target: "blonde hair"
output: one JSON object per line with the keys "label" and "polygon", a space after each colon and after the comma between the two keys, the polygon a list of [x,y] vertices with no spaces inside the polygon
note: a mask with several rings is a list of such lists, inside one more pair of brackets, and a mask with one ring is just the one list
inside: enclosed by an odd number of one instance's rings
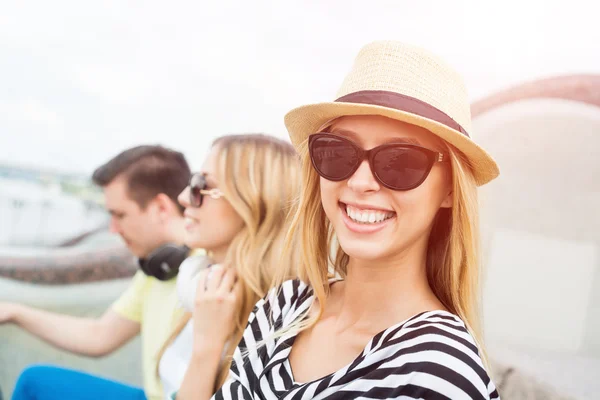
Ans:
{"label": "blonde hair", "polygon": [[[242,286],[242,297],[237,315],[236,326],[230,337],[226,357],[219,367],[215,384],[215,390],[219,388],[226,379],[231,362],[231,356],[241,338],[251,311],[258,300],[266,295],[267,291],[273,286],[275,273],[288,279],[295,276],[296,255],[293,249],[283,265],[280,261],[293,204],[297,198],[300,185],[300,168],[298,156],[291,144],[270,136],[258,134],[224,135],[212,143],[218,151],[216,172],[220,190],[224,196],[244,222],[244,227],[234,238],[228,248],[224,263],[236,269],[238,279]],[[159,353],[159,360],[166,349],[175,339],[191,318],[191,314],[187,313],[181,319]]]}
{"label": "blonde hair", "polygon": [[[477,192],[477,186],[468,161],[460,152],[449,145],[445,144],[450,160],[452,180],[453,203],[451,208],[439,210],[435,218],[429,239],[426,263],[427,278],[433,292],[444,306],[452,313],[461,318],[479,346],[484,363],[487,364],[485,352],[482,346],[482,330],[479,308],[479,218]],[[297,322],[276,333],[277,338],[289,332],[298,333],[313,326],[321,318],[329,291],[329,279],[335,276],[345,277],[349,260],[349,257],[338,244],[332,257],[335,235],[322,207],[319,184],[319,177],[312,166],[308,151],[307,140],[299,146],[303,177],[299,203],[291,223],[290,232],[286,245],[286,250],[294,250],[296,235],[300,241],[300,259],[298,267],[298,278],[310,285],[314,292],[318,306],[318,312],[308,318],[308,310],[303,318],[298,318]],[[279,285],[285,277],[281,276],[277,280]]]}

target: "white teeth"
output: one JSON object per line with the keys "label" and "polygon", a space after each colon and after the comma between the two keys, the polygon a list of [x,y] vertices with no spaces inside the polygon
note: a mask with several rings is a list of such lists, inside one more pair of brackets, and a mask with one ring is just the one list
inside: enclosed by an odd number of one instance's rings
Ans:
{"label": "white teeth", "polygon": [[371,223],[379,223],[394,216],[395,212],[376,211],[372,211],[368,210],[362,211],[347,205],[346,208],[346,213],[353,221],[366,224]]}

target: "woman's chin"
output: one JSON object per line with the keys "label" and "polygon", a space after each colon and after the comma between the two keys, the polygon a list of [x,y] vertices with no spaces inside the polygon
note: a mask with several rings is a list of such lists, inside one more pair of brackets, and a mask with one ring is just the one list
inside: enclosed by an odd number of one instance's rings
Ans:
{"label": "woman's chin", "polygon": [[376,261],[385,258],[389,253],[389,249],[380,242],[376,242],[354,239],[338,238],[338,240],[342,249],[350,258],[359,260],[372,261]]}
{"label": "woman's chin", "polygon": [[184,244],[188,247],[192,249],[205,249],[207,244],[203,241],[194,236],[190,237],[190,235],[186,235],[184,239]]}

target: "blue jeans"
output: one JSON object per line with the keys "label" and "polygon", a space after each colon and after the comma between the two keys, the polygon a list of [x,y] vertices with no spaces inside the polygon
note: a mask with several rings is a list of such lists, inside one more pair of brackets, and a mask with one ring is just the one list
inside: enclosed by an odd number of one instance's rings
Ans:
{"label": "blue jeans", "polygon": [[54,366],[37,365],[26,368],[21,374],[17,382],[11,400],[104,400],[108,399],[129,400],[147,400],[142,389],[108,379],[95,376],[86,373]]}

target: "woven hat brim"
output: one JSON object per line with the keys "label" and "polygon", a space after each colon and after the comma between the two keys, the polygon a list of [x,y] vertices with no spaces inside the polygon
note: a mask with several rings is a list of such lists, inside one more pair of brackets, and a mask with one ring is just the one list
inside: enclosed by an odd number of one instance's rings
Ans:
{"label": "woven hat brim", "polygon": [[438,122],[407,112],[375,105],[337,102],[325,102],[302,106],[294,109],[287,113],[284,119],[287,128],[293,145],[298,149],[308,137],[329,121],[343,116],[372,115],[382,116],[422,127],[454,146],[465,155],[470,162],[477,185],[480,186],[496,178],[499,174],[499,169],[493,158],[483,149],[467,136],[458,131]]}

